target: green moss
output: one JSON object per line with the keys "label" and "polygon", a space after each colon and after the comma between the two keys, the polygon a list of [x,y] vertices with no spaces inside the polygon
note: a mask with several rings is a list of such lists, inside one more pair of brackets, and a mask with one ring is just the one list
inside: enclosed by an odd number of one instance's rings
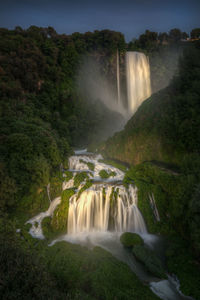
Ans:
{"label": "green moss", "polygon": [[86,160],[80,159],[80,162],[86,164],[88,166],[89,170],[94,171],[95,166],[94,163],[85,161]]}
{"label": "green moss", "polygon": [[50,194],[51,200],[55,199],[56,197],[60,196],[60,195],[62,191],[63,176],[62,176],[61,172],[58,172],[51,177],[50,184]]}
{"label": "green moss", "polygon": [[77,197],[77,201],[78,199],[82,193],[82,192],[91,187],[93,183],[91,183],[93,182],[89,179],[88,178],[85,184],[79,191]]}
{"label": "green moss", "polygon": [[84,180],[89,178],[89,177],[86,172],[79,172],[81,173],[77,173],[74,178],[74,186],[78,188],[79,186]]}
{"label": "green moss", "polygon": [[136,245],[143,245],[144,243],[143,239],[138,235],[139,234],[128,232],[123,233],[120,237],[120,241],[123,245],[124,246],[129,248],[129,247],[131,248]]}
{"label": "green moss", "polygon": [[49,217],[46,217],[43,219],[41,224],[43,233],[46,239],[50,240],[56,237],[56,232],[54,230],[53,226],[51,224],[52,219],[51,216],[47,216]]}
{"label": "green moss", "polygon": [[109,226],[108,224],[109,230],[113,230],[116,228],[114,228],[116,213],[116,203],[118,195],[118,193],[119,189],[114,190],[114,188],[113,186],[110,196],[110,202],[109,219]]}
{"label": "green moss", "polygon": [[87,162],[87,165],[91,171],[94,171],[95,165],[93,163],[89,162]]}
{"label": "green moss", "polygon": [[[182,222],[177,222],[177,218],[181,220],[185,220],[185,214],[188,203],[188,199],[192,193],[192,189],[194,184],[194,176],[187,176],[183,174],[175,174],[174,171],[167,170],[153,163],[144,163],[131,168],[125,175],[124,182],[127,183],[134,182],[138,189],[138,205],[144,217],[148,230],[152,233],[161,233],[166,235],[174,234],[175,230],[179,231],[179,233],[185,235],[185,228]],[[160,218],[160,222],[156,221],[153,211],[151,207],[149,198],[153,193]]]}
{"label": "green moss", "polygon": [[149,249],[144,246],[138,244],[133,247],[132,251],[134,255],[139,261],[143,263],[149,272],[160,278],[167,278],[161,262],[152,250]]}
{"label": "green moss", "polygon": [[65,171],[64,174],[67,176],[63,178],[66,180],[64,181],[68,181],[73,178],[73,173],[69,171]]}
{"label": "green moss", "polygon": [[107,178],[116,176],[116,172],[112,171],[111,172],[107,172],[107,171],[103,169],[103,171],[102,169],[99,173],[99,176],[103,179],[107,179]]}
{"label": "green moss", "polygon": [[69,200],[71,196],[75,193],[74,189],[67,189],[63,191],[61,197],[61,202],[57,207],[54,212],[51,222],[51,227],[52,225],[53,230],[56,234],[60,234],[68,232],[67,231],[67,223],[69,204]]}
{"label": "green moss", "polygon": [[38,186],[33,185],[31,188],[30,192],[20,199],[12,217],[12,218],[16,220],[17,226],[21,228],[27,220],[34,216],[42,211],[46,211],[48,209],[49,205],[49,201],[46,187],[40,188],[36,187]]}
{"label": "green moss", "polygon": [[38,227],[39,223],[37,222],[34,223],[34,224],[36,228]]}
{"label": "green moss", "polygon": [[29,223],[25,223],[27,224],[24,224],[23,229],[27,231],[28,232],[32,226],[33,225]]}

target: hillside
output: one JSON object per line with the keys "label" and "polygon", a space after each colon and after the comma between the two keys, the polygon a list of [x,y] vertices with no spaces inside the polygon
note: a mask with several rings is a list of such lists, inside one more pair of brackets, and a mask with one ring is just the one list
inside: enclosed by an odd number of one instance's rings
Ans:
{"label": "hillside", "polygon": [[32,26],[26,30],[16,26],[15,30],[0,29],[0,122],[1,126],[0,135],[1,144],[0,149],[1,157],[0,161],[1,195],[0,210],[13,212],[19,204],[26,212],[31,210],[31,213],[47,206],[49,201],[46,192],[46,187],[49,182],[60,169],[60,164],[67,168],[68,159],[73,147],[85,146],[89,142],[100,140],[111,134],[116,126],[120,126],[123,119],[119,114],[108,110],[104,104],[96,99],[89,99],[80,95],[77,90],[77,82],[76,78],[82,61],[85,56],[95,52],[97,59],[101,58],[102,64],[111,58],[116,49],[125,47],[123,34],[107,30],[91,32],[84,34],[75,33],[70,36],[57,34],[53,27],[43,28]]}
{"label": "hillside", "polygon": [[123,131],[116,133],[112,138],[108,139],[102,149],[105,156],[114,158],[133,165],[146,161],[152,161],[152,160],[175,164],[180,166],[190,159],[194,160],[198,156],[200,147],[200,133],[199,129],[200,123],[199,93],[200,77],[200,65],[199,61],[200,51],[199,42],[184,51],[179,63],[179,73],[172,81],[168,87],[153,95],[148,100],[144,101],[135,114],[127,123]]}

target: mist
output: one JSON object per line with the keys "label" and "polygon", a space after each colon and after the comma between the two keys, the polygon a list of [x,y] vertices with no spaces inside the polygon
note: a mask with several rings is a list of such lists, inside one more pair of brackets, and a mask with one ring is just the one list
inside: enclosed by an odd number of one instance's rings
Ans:
{"label": "mist", "polygon": [[[81,66],[79,72],[77,79],[78,88],[80,95],[84,97],[89,101],[95,102],[96,101],[100,101],[111,111],[119,113],[122,117],[126,119],[126,111],[123,105],[118,102],[117,91],[117,79],[116,74],[112,74],[112,76],[106,75],[105,69],[107,68],[106,64],[109,64],[104,62],[100,63],[94,55],[85,57]],[[108,67],[115,70],[116,66],[114,64],[114,68],[111,66]]]}

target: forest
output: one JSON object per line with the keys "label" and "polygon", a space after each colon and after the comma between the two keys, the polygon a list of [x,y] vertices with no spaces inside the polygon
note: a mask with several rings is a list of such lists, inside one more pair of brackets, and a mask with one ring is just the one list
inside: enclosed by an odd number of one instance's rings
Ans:
{"label": "forest", "polygon": [[[75,32],[71,35],[59,34],[52,27],[44,28],[32,26],[25,30],[18,26],[13,31],[0,27],[0,154],[0,295],[6,299],[158,299],[127,267],[98,246],[91,251],[76,245],[61,243],[51,248],[47,248],[48,240],[38,241],[30,236],[25,221],[39,212],[47,209],[49,204],[47,189],[49,182],[52,199],[60,194],[62,182],[61,169],[68,169],[68,159],[74,149],[88,146],[101,152],[106,159],[111,159],[116,163],[127,163],[130,167],[125,176],[126,183],[135,182],[139,188],[139,206],[147,221],[148,229],[153,233],[165,235],[170,240],[168,252],[168,269],[180,278],[184,293],[200,300],[199,277],[200,221],[199,217],[200,177],[200,113],[199,109],[200,61],[200,28],[193,29],[190,34],[190,41],[188,34],[178,29],[173,29],[166,33],[156,33],[148,30],[138,38],[126,43],[123,33],[107,30],[82,33]],[[101,64],[101,71],[115,86],[116,76],[115,55],[118,49],[122,66],[126,51],[140,51],[149,56],[151,72],[153,95],[142,104],[134,116],[129,120],[124,129],[112,136],[116,128],[122,129],[126,120],[117,112],[109,110],[103,102],[80,94],[77,88],[77,76],[85,57],[93,57]],[[156,227],[150,216],[146,200],[147,190],[158,194],[162,222]],[[176,256],[180,251],[180,259],[176,262]],[[125,76],[122,70],[122,81]],[[17,228],[22,228],[19,234]]]}

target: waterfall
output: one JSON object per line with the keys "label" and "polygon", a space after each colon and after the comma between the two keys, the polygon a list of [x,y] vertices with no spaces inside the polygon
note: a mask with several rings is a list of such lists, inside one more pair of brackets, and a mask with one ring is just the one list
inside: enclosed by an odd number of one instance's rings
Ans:
{"label": "waterfall", "polygon": [[127,189],[122,185],[117,186],[113,185],[104,185],[94,184],[91,188],[84,191],[79,198],[75,195],[71,197],[70,201],[68,217],[68,234],[74,234],[83,232],[106,231],[110,230],[118,232],[129,231],[143,233],[147,232],[143,218],[137,206],[137,189],[131,186]]}
{"label": "waterfall", "polygon": [[120,74],[119,70],[120,72],[119,67],[119,52],[117,49],[117,57],[116,55],[117,63],[117,75],[116,73],[117,77],[117,95],[118,97],[117,96],[118,104],[121,102],[120,91]]}
{"label": "waterfall", "polygon": [[126,72],[127,86],[128,108],[128,114],[131,115],[135,113],[137,109],[141,104],[144,100],[151,96],[150,70],[148,58],[143,53],[135,52],[127,52],[126,55]]}
{"label": "waterfall", "polygon": [[[137,187],[130,185],[126,188],[122,183],[124,176],[124,172],[110,165],[103,163],[101,155],[89,153],[87,155],[83,152],[80,152],[80,154],[69,157],[69,169],[73,174],[73,178],[63,182],[62,187],[63,190],[74,188],[75,194],[70,197],[68,215],[66,215],[67,225],[67,235],[72,236],[81,233],[91,234],[92,233],[105,233],[111,231],[117,233],[128,231],[142,233],[147,233],[146,227],[142,215],[137,206]],[[51,201],[47,211],[41,213],[26,222],[31,224],[30,234],[34,237],[43,239],[44,237],[42,230],[42,220],[47,216],[52,217],[56,208],[61,203],[61,197],[58,197]],[[82,191],[82,189],[86,183],[86,179],[83,179],[78,188],[74,186],[75,176],[83,171],[92,183],[90,187]],[[113,175],[108,178],[104,178],[103,180],[99,174],[103,170]],[[92,163],[94,167],[93,170],[89,170],[88,163]],[[64,173],[63,175],[64,179],[66,176]]]}

